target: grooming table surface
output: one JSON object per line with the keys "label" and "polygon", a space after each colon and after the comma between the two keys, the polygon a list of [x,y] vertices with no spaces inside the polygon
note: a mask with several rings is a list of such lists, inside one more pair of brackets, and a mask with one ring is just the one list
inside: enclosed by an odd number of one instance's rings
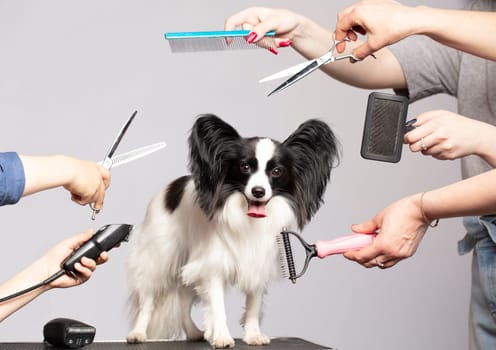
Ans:
{"label": "grooming table surface", "polygon": [[[125,342],[101,342],[97,341],[92,344],[84,347],[83,350],[210,350],[213,348],[206,342],[169,341],[151,341],[139,344],[128,344]],[[270,344],[265,346],[247,346],[241,339],[236,339],[236,344],[234,350],[291,350],[295,349],[302,350],[332,350],[332,348],[326,347],[298,338],[272,338]],[[50,346],[44,343],[0,343],[0,350],[52,350],[59,349]]]}

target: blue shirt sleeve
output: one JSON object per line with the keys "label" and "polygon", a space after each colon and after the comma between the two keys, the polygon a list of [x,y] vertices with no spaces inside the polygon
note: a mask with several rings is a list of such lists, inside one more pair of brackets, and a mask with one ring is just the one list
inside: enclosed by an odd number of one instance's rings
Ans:
{"label": "blue shirt sleeve", "polygon": [[25,177],[23,165],[17,153],[15,152],[0,152],[0,206],[10,204],[14,204],[18,202],[22,196],[25,186]]}

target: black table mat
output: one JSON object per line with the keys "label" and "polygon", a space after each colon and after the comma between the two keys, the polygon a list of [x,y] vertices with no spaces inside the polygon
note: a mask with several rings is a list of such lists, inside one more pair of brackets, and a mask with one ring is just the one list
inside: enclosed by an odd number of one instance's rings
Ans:
{"label": "black table mat", "polygon": [[[92,344],[81,348],[84,350],[212,350],[212,347],[206,342],[170,341],[150,341],[138,344],[128,344],[124,341],[114,342],[97,341]],[[325,349],[332,350],[332,348],[326,347],[298,338],[272,338],[270,345],[260,346],[250,346],[246,344],[240,339],[236,339],[236,344],[233,350],[289,350],[293,349],[304,350],[323,350]],[[0,350],[53,350],[58,349],[44,343],[36,343],[32,342],[24,343],[0,343]]]}

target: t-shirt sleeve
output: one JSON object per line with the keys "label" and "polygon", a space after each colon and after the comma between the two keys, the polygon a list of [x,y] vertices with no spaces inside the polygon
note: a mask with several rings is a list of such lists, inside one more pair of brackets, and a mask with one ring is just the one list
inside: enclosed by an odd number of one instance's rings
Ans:
{"label": "t-shirt sleeve", "polygon": [[4,152],[0,154],[0,205],[14,204],[18,202],[22,196],[25,186],[25,177],[23,165],[17,153],[13,152]]}
{"label": "t-shirt sleeve", "polygon": [[401,90],[395,90],[396,94],[407,95],[411,102],[440,93],[445,93],[456,97],[458,81],[460,61],[460,55],[457,50],[447,47],[425,36],[412,36],[398,42],[388,47],[398,60],[402,68],[407,84],[407,91]]}

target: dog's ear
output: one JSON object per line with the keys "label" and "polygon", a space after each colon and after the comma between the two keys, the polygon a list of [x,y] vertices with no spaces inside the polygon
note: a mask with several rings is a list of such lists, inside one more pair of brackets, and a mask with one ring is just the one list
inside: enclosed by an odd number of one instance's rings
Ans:
{"label": "dog's ear", "polygon": [[234,128],[213,114],[205,114],[199,116],[192,128],[189,140],[190,154],[189,167],[196,185],[200,207],[210,216],[214,214],[217,196],[219,188],[223,181],[227,170],[229,159],[233,158],[238,149],[240,136]]}
{"label": "dog's ear", "polygon": [[330,177],[331,170],[337,163],[339,159],[339,144],[337,139],[331,129],[325,122],[315,119],[311,119],[300,125],[295,132],[288,137],[282,144],[290,149],[294,162],[295,179],[297,183],[296,190],[297,191],[295,201],[298,207],[298,224],[301,229],[311,218],[319,208],[323,201],[323,196]]}

